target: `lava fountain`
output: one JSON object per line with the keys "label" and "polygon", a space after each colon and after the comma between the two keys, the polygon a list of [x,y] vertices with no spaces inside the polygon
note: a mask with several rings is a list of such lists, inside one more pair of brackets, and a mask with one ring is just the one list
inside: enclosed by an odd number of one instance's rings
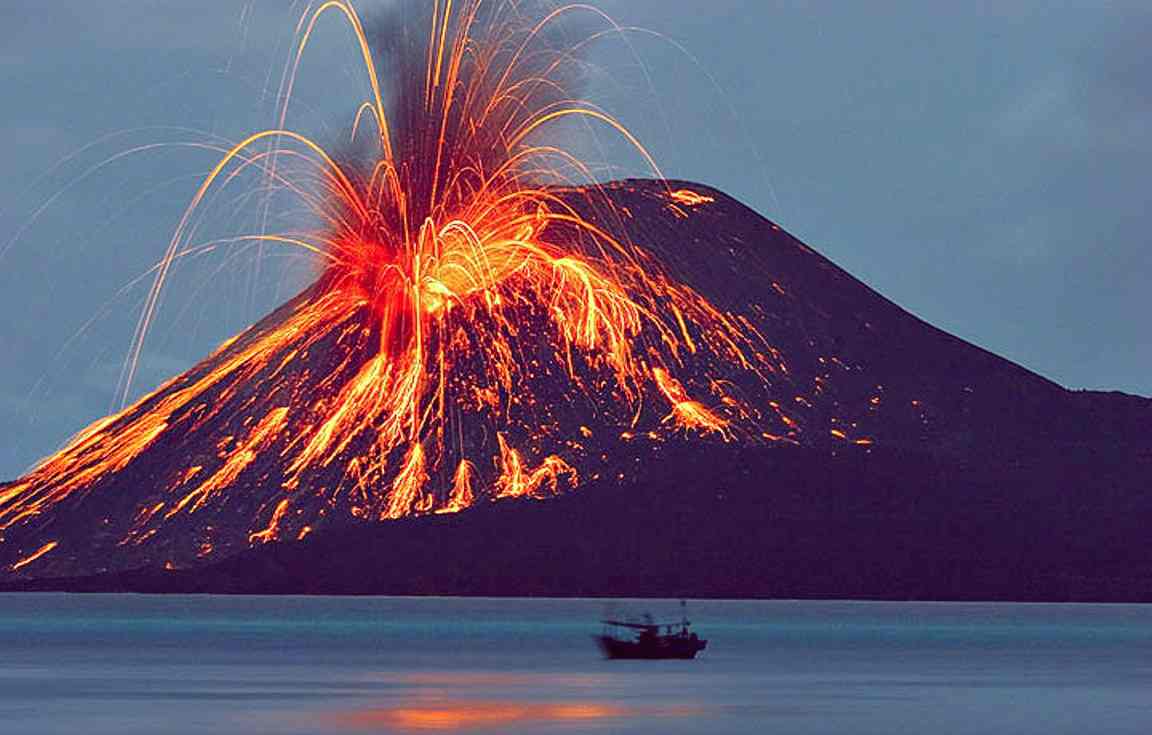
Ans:
{"label": "lava fountain", "polygon": [[[435,0],[421,20],[427,27],[375,37],[349,1],[327,0],[304,14],[284,85],[287,101],[317,24],[332,15],[347,23],[371,86],[370,98],[350,105],[352,143],[333,151],[287,127],[288,101],[283,102],[276,128],[255,133],[226,151],[197,192],[158,266],[136,332],[122,387],[126,396],[171,266],[190,251],[189,224],[210,193],[255,169],[269,186],[292,193],[320,224],[307,232],[262,233],[238,238],[306,250],[318,264],[316,283],[269,317],[228,341],[202,362],[120,412],[96,422],[14,484],[0,488],[0,529],[15,569],[64,553],[83,555],[87,539],[52,531],[61,516],[90,518],[89,533],[113,538],[118,549],[155,548],[154,556],[182,564],[249,544],[302,538],[333,517],[380,521],[427,513],[455,512],[489,499],[555,494],[600,474],[627,440],[687,433],[722,441],[794,438],[797,428],[747,396],[783,365],[751,319],[723,310],[675,276],[675,255],[633,240],[621,224],[633,217],[565,141],[575,122],[618,136],[663,180],[646,150],[615,117],[570,92],[580,44],[557,45],[549,29],[570,14],[591,13],[613,31],[611,21],[586,5],[563,6],[533,17],[519,1]],[[677,217],[688,218],[711,197],[664,183],[653,194]],[[146,460],[151,451],[181,458],[178,466]]]}

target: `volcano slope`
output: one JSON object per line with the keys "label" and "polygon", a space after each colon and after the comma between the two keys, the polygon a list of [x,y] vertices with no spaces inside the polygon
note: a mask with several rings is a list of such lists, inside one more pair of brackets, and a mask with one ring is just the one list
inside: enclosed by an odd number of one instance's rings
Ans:
{"label": "volcano slope", "polygon": [[[909,599],[1152,600],[1152,557],[1141,542],[1152,515],[1152,400],[1115,393],[1074,392],[917,320],[775,225],[719,191],[681,182],[625,181],[604,188],[612,207],[599,211],[585,196],[569,196],[573,208],[672,263],[671,274],[748,332],[763,336],[754,368],[686,360],[639,408],[623,407],[603,379],[587,375],[578,394],[545,368],[524,379],[517,396],[497,395],[492,401],[521,405],[527,420],[499,423],[481,395],[474,409],[458,409],[451,459],[418,468],[433,489],[397,502],[411,455],[388,458],[389,471],[347,485],[348,470],[372,449],[372,431],[348,437],[333,458],[303,474],[294,468],[292,447],[314,429],[277,390],[322,400],[328,386],[364,369],[340,340],[359,339],[353,327],[277,354],[256,372],[205,386],[204,379],[316,300],[315,286],[129,410],[89,429],[78,441],[100,446],[99,471],[77,459],[63,473],[38,470],[0,489],[1,557],[9,589],[435,594],[858,597]],[[545,365],[550,342],[522,328],[516,360]],[[199,395],[152,424],[147,417],[192,385]],[[465,455],[475,464],[462,492],[458,475]]]}

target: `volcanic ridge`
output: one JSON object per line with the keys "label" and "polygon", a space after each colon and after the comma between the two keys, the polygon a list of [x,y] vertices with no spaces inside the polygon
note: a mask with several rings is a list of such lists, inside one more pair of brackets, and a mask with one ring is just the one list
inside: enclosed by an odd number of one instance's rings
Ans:
{"label": "volcanic ridge", "polygon": [[[670,275],[710,305],[747,342],[705,345],[710,335],[686,325],[676,363],[666,366],[642,352],[644,382],[631,397],[607,364],[554,356],[544,318],[520,320],[511,361],[527,367],[504,385],[478,385],[479,366],[456,364],[445,419],[432,434],[368,467],[380,426],[358,426],[354,435],[328,439],[322,462],[301,462],[325,425],[310,407],[330,401],[363,375],[374,353],[361,345],[378,338],[357,311],[310,343],[286,338],[264,355],[265,336],[297,326],[319,283],[124,412],[94,425],[26,477],[0,487],[0,556],[9,589],[458,594],[832,596],[946,599],[1152,599],[1152,579],[1141,533],[1151,520],[1152,400],[1121,394],[1071,391],[916,319],[769,221],[718,190],[684,182],[632,180],[557,194],[575,213],[674,267]],[[470,340],[466,327],[443,339]]]}

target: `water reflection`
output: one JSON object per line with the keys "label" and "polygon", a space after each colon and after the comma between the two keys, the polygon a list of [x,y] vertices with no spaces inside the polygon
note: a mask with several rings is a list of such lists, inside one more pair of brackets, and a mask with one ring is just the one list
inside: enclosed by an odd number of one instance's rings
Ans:
{"label": "water reflection", "polygon": [[397,702],[341,712],[332,716],[335,722],[349,729],[376,731],[460,731],[482,729],[502,731],[511,726],[524,726],[649,718],[681,717],[699,714],[700,708],[685,706],[663,707],[630,705],[602,699],[602,692],[613,689],[613,678],[610,674],[585,672],[532,672],[469,670],[462,671],[386,672],[371,678],[395,696]]}
{"label": "water reflection", "polygon": [[81,733],[88,735],[373,735],[377,733],[531,735],[566,732],[623,735],[806,733],[810,735],[887,735],[928,730],[934,735],[1093,733],[1149,735],[1152,725],[1152,606],[937,604],[700,601],[693,615],[718,643],[699,660],[688,662],[604,661],[590,644],[589,627],[604,611],[601,600],[538,600],[244,597],[0,594],[0,734]]}
{"label": "water reflection", "polygon": [[446,699],[435,702],[371,709],[336,715],[333,720],[349,729],[419,731],[455,731],[523,725],[637,718],[683,717],[701,714],[696,707],[628,707],[613,703],[590,701],[546,702],[511,701],[452,701]]}

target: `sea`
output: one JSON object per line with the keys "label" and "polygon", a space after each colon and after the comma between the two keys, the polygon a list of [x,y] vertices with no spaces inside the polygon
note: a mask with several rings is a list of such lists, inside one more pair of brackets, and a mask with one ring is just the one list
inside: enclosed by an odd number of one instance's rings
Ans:
{"label": "sea", "polygon": [[657,618],[680,619],[679,600],[506,599],[361,597],[0,594],[0,732],[6,735],[172,733],[481,733],[810,734],[879,735],[1152,733],[1152,605],[897,603],[834,601],[689,601],[686,612],[709,647],[694,661],[610,661],[602,659],[593,640],[602,617],[651,613]]}

